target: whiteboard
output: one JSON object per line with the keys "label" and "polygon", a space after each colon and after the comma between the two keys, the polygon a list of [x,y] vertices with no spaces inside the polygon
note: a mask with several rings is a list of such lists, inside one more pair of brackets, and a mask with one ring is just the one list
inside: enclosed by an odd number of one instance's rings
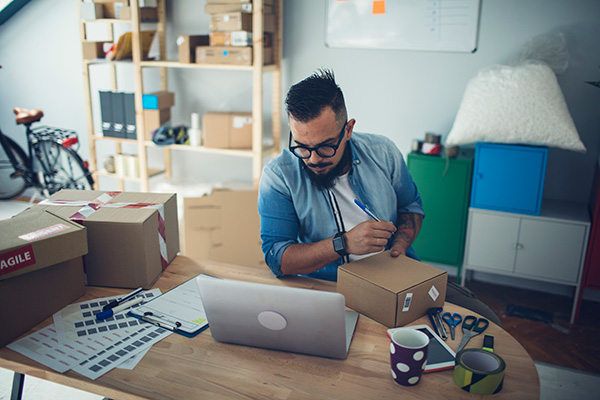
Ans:
{"label": "whiteboard", "polygon": [[368,48],[459,52],[476,52],[480,9],[480,0],[387,0],[383,1],[365,0],[326,0],[326,46],[340,48]]}

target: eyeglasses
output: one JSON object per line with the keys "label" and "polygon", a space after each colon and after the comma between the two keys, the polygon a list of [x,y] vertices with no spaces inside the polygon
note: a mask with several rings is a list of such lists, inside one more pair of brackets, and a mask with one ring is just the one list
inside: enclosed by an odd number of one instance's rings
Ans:
{"label": "eyeglasses", "polygon": [[326,144],[315,147],[297,146],[292,146],[292,134],[290,130],[289,142],[288,146],[290,151],[296,156],[301,159],[307,159],[311,157],[312,151],[316,151],[319,156],[323,158],[330,158],[334,156],[341,143],[343,138],[345,135],[346,122],[342,128],[340,132],[340,137],[336,145]]}

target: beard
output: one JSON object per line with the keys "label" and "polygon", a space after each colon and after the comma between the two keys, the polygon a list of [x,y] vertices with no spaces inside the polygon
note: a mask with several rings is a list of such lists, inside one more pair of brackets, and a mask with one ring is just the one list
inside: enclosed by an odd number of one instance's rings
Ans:
{"label": "beard", "polygon": [[306,172],[314,186],[321,190],[328,189],[334,186],[337,179],[344,171],[346,167],[350,164],[351,158],[351,151],[350,147],[347,143],[342,157],[337,165],[327,173],[322,174],[318,174],[309,168],[312,167],[326,167],[331,165],[331,162],[323,162],[316,164],[308,164],[302,161],[302,167]]}

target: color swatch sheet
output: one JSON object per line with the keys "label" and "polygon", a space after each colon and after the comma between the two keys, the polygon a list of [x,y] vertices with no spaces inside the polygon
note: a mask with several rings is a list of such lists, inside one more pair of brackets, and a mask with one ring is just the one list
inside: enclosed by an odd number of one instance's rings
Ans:
{"label": "color swatch sheet", "polygon": [[[126,311],[104,321],[97,321],[94,316],[109,302],[119,297],[117,296],[77,303],[69,306],[54,315],[55,323],[8,345],[7,347],[61,373],[71,369],[91,379],[96,379],[116,367],[132,369],[153,344],[170,335],[171,331],[141,321],[128,315]],[[157,288],[139,295],[151,298],[161,293]]]}

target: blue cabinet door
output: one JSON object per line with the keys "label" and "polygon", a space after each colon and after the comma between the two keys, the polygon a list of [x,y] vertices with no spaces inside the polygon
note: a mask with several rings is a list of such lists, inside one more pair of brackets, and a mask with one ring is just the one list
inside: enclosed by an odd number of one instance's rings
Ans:
{"label": "blue cabinet door", "polygon": [[471,198],[471,207],[476,208],[533,215],[540,215],[548,152],[548,148],[542,147],[485,143],[477,143],[476,150]]}

